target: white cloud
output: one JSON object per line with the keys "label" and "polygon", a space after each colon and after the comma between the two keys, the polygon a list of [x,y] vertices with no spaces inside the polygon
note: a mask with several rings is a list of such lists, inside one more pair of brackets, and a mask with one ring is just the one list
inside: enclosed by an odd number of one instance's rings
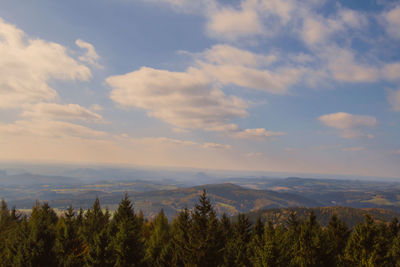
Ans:
{"label": "white cloud", "polygon": [[21,115],[24,117],[29,117],[33,119],[59,120],[76,120],[87,121],[102,122],[103,120],[102,116],[87,109],[77,104],[70,104],[64,105],[53,103],[38,103],[38,104],[26,106],[24,111]]}
{"label": "white cloud", "polygon": [[238,86],[261,90],[267,92],[275,94],[283,94],[287,92],[292,85],[299,81],[303,73],[303,68],[287,67],[275,68],[273,71],[266,68],[271,64],[278,60],[278,55],[273,53],[268,55],[258,54],[228,45],[216,45],[197,56],[197,68],[212,80],[223,85],[233,84]]}
{"label": "white cloud", "polygon": [[99,68],[103,68],[99,63],[98,61],[100,57],[99,56],[96,51],[93,45],[89,43],[79,39],[75,42],[78,47],[79,47],[87,50],[85,54],[85,55],[79,57],[79,60],[85,62],[86,62],[95,67]]}
{"label": "white cloud", "polygon": [[224,6],[215,11],[208,15],[209,17],[209,21],[207,25],[207,29],[211,36],[217,38],[221,38],[234,41],[240,38],[263,34],[264,32],[263,26],[256,9],[257,4],[258,0],[246,0],[241,3],[241,6],[239,10],[234,8],[230,6]]}
{"label": "white cloud", "polygon": [[258,7],[261,12],[266,12],[266,15],[278,16],[282,21],[283,25],[289,22],[293,17],[293,13],[296,9],[296,5],[297,5],[296,1],[288,0],[275,1],[267,0],[261,0],[260,3],[259,7]]}
{"label": "white cloud", "polygon": [[0,108],[16,108],[22,104],[55,99],[58,95],[56,91],[49,86],[48,82],[53,79],[66,80],[88,80],[91,76],[91,71],[85,66],[79,63],[68,55],[66,48],[59,44],[38,39],[29,39],[22,30],[13,25],[7,23],[0,18]]}
{"label": "white cloud", "polygon": [[60,137],[72,137],[95,138],[101,138],[107,136],[106,132],[101,131],[97,131],[84,126],[68,122],[48,120],[36,119],[31,120],[18,120],[13,123],[9,124],[4,124],[0,123],[0,135],[18,135],[31,136]]}
{"label": "white cloud", "polygon": [[347,113],[341,112],[330,114],[321,116],[317,119],[327,126],[335,128],[339,130],[341,138],[355,138],[362,137],[373,138],[373,135],[367,134],[363,132],[363,128],[370,128],[376,126],[377,122],[375,118],[371,116],[361,115],[355,115]]}
{"label": "white cloud", "polygon": [[273,54],[267,55],[258,54],[229,45],[225,44],[218,44],[220,45],[215,45],[209,49],[206,50],[201,54],[206,62],[218,65],[226,65],[245,66],[252,67],[267,66],[274,62],[278,59],[277,55]]}
{"label": "white cloud", "polygon": [[344,37],[343,32],[344,33],[351,29],[361,29],[367,25],[368,21],[364,14],[356,11],[340,7],[332,17],[327,17],[320,15],[313,10],[308,9],[304,4],[299,13],[302,23],[302,27],[299,32],[301,37],[306,44],[313,47],[330,42],[333,36],[340,33]]}
{"label": "white cloud", "polygon": [[265,139],[263,138],[269,137],[285,135],[285,133],[283,132],[277,132],[269,131],[263,128],[257,128],[253,129],[247,129],[233,133],[233,137],[247,139]]}
{"label": "white cloud", "polygon": [[206,142],[208,143],[205,143],[201,146],[204,148],[221,149],[231,149],[231,146],[229,145],[220,144],[211,142]]}
{"label": "white cloud", "polygon": [[243,87],[251,88],[275,94],[283,94],[288,92],[289,88],[297,82],[301,77],[303,70],[295,68],[283,68],[272,71],[241,66],[229,65],[216,65],[204,63],[201,63],[200,67],[202,71],[210,77],[225,85],[232,84]]}
{"label": "white cloud", "polygon": [[338,22],[334,20],[326,20],[322,17],[314,17],[310,16],[310,17],[304,19],[301,35],[304,42],[309,45],[317,45],[327,41],[333,33],[342,29],[343,25]]}
{"label": "white cloud", "polygon": [[177,127],[185,129],[199,129],[210,130],[231,128],[230,120],[234,118],[239,118],[247,116],[247,103],[238,97],[225,95],[221,90],[212,86],[203,74],[191,68],[186,72],[173,72],[143,67],[136,71],[124,75],[108,77],[106,81],[112,88],[111,95],[111,99],[122,106],[127,107],[135,107],[147,110],[149,115],[160,119]]}
{"label": "white cloud", "polygon": [[197,129],[227,133],[229,136],[237,138],[260,139],[273,136],[283,135],[285,133],[268,131],[263,128],[241,130],[238,125],[229,121],[236,118],[242,118],[247,116],[247,103],[238,97],[225,95],[223,91],[214,86],[200,70],[192,68],[185,72],[173,72],[143,67],[136,71],[124,75],[108,77],[106,81],[112,89],[110,97],[115,102],[124,107],[134,107],[147,110],[148,114],[164,121],[184,130],[191,129]]}
{"label": "white cloud", "polygon": [[160,144],[176,146],[184,146],[200,148],[211,149],[231,149],[231,146],[229,145],[212,142],[199,143],[194,141],[177,139],[165,137],[155,137],[133,138],[129,138],[129,136],[125,134],[120,136],[124,139],[128,138],[130,141],[135,142],[146,144]]}
{"label": "white cloud", "polygon": [[[146,137],[139,140],[149,143],[159,143],[175,145],[190,146],[198,146],[199,144],[195,142],[191,141],[177,139],[162,137],[153,138],[151,137]],[[138,140],[140,139],[136,139],[134,140]]]}
{"label": "white cloud", "polygon": [[392,81],[400,81],[400,63],[389,63],[385,65],[384,66],[382,69],[382,76],[386,79]]}
{"label": "white cloud", "polygon": [[399,39],[400,39],[400,5],[398,5],[393,8],[393,9],[383,14],[386,26],[386,30],[389,35],[394,38]]}
{"label": "white cloud", "polygon": [[323,57],[327,59],[328,63],[328,67],[332,74],[333,78],[339,81],[348,82],[374,82],[380,79],[380,70],[376,67],[368,64],[364,64],[360,63],[355,60],[355,56],[353,52],[347,49],[335,47],[330,47],[328,50],[327,48]]}
{"label": "white cloud", "polygon": [[388,96],[388,100],[394,111],[400,111],[400,89],[398,90],[390,90]]}

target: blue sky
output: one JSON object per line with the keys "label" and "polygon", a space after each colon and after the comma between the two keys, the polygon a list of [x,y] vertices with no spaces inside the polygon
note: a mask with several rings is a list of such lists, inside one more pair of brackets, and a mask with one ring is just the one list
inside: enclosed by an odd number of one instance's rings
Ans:
{"label": "blue sky", "polygon": [[254,0],[232,1],[202,0],[135,0],[35,1],[21,2],[4,0],[0,12],[0,141],[2,161],[129,164],[152,166],[176,166],[221,169],[368,175],[400,177],[400,1],[338,1]]}

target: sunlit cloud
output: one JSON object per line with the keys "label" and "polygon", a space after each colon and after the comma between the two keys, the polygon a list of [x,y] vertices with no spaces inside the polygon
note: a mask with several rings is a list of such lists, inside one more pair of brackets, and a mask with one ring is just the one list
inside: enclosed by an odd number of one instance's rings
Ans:
{"label": "sunlit cloud", "polygon": [[22,104],[45,100],[53,100],[58,97],[58,93],[49,84],[50,80],[86,80],[90,79],[92,74],[88,67],[79,63],[69,55],[66,48],[59,44],[39,39],[31,39],[20,29],[13,25],[6,22],[0,18],[0,108],[18,108]]}
{"label": "sunlit cloud", "polygon": [[341,112],[330,114],[320,116],[318,119],[325,125],[339,130],[340,136],[343,138],[357,138],[362,137],[373,138],[373,135],[364,133],[364,129],[367,128],[375,127],[377,123],[377,119],[371,116],[361,115],[355,115],[347,113]]}
{"label": "sunlit cloud", "polygon": [[75,42],[77,46],[81,48],[86,49],[86,53],[83,55],[79,57],[79,60],[90,64],[91,65],[97,68],[102,68],[104,67],[100,65],[98,61],[100,57],[99,56],[96,51],[94,46],[91,44],[82,40],[79,39]]}
{"label": "sunlit cloud", "polygon": [[400,39],[400,5],[396,6],[385,13],[383,15],[384,21],[384,25],[386,28],[387,33],[393,38]]}
{"label": "sunlit cloud", "polygon": [[28,117],[33,119],[62,120],[75,120],[86,121],[103,122],[103,119],[101,115],[87,109],[77,104],[70,104],[64,105],[53,103],[38,103],[38,104],[26,106],[22,114],[21,113],[22,117]]}

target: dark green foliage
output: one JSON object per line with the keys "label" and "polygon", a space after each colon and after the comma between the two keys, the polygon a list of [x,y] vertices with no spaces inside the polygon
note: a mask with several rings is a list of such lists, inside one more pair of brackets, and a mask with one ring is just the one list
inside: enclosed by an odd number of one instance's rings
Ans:
{"label": "dark green foliage", "polygon": [[126,193],[125,196],[120,203],[118,209],[115,213],[111,223],[112,233],[114,240],[113,244],[115,259],[115,266],[139,266],[142,264],[144,253],[144,247],[141,236],[142,228],[142,222],[137,217],[134,212],[133,206]]}
{"label": "dark green foliage", "polygon": [[47,203],[36,203],[32,210],[30,217],[22,216],[14,209],[9,210],[6,203],[2,200],[0,210],[0,266],[105,266],[264,266],[327,266],[400,266],[400,243],[399,222],[395,218],[390,224],[376,223],[371,216],[366,216],[363,223],[358,223],[351,231],[337,215],[332,216],[325,227],[321,227],[314,212],[309,213],[307,218],[298,216],[294,210],[288,214],[285,224],[275,224],[260,217],[253,226],[246,215],[240,214],[232,221],[225,214],[219,219],[204,190],[193,210],[183,209],[170,224],[162,209],[153,220],[147,221],[141,214],[136,215],[132,204],[127,195],[121,201],[112,219],[108,211],[102,211],[98,198],[86,213],[81,209],[77,213],[70,207],[59,218]]}
{"label": "dark green foliage", "polygon": [[190,236],[189,231],[191,228],[192,223],[191,218],[189,212],[187,208],[186,208],[178,214],[175,218],[172,223],[171,229],[172,235],[172,247],[173,251],[172,258],[172,262],[174,266],[184,266],[189,264],[192,260],[191,251]]}
{"label": "dark green foliage", "polygon": [[207,198],[205,189],[199,199],[199,203],[195,205],[194,210],[192,213],[192,221],[190,231],[190,249],[192,256],[192,264],[197,264],[201,266],[216,266],[220,260],[217,256],[219,249],[218,234],[218,219],[209,199]]}
{"label": "dark green foliage", "polygon": [[65,215],[59,219],[57,226],[57,233],[56,248],[59,259],[59,265],[64,267],[71,266],[82,266],[84,262],[84,246],[83,242],[79,236],[78,232],[79,230],[80,222],[77,217],[75,212],[72,207],[69,207],[67,211],[63,214]]}
{"label": "dark green foliage", "polygon": [[347,241],[350,234],[350,231],[343,221],[339,219],[336,215],[333,215],[330,220],[328,226],[326,230],[328,250],[328,266],[338,266],[342,260],[344,255],[344,250],[346,246]]}
{"label": "dark green foliage", "polygon": [[233,226],[233,231],[232,236],[227,243],[224,257],[224,266],[249,266],[250,262],[250,258],[248,252],[248,245],[250,241],[251,235],[251,225],[247,217],[243,214],[239,214],[238,218],[236,222]]}
{"label": "dark green foliage", "polygon": [[172,246],[170,242],[170,231],[169,227],[168,220],[162,209],[154,220],[151,225],[153,229],[148,240],[147,245],[145,260],[148,266],[171,266],[172,262]]}

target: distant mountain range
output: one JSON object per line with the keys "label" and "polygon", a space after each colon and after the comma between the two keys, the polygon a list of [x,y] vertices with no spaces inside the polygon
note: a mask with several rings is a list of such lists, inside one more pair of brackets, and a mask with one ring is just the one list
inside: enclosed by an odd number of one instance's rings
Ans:
{"label": "distant mountain range", "polygon": [[[370,181],[352,180],[318,179],[291,177],[287,178],[251,177],[238,177],[213,179],[204,172],[188,173],[189,177],[180,176],[175,179],[170,178],[174,173],[169,172],[167,178],[147,179],[139,179],[144,173],[137,172],[137,178],[132,178],[133,173],[118,172],[118,176],[107,178],[107,175],[112,175],[115,171],[111,169],[96,178],[100,170],[82,169],[81,174],[70,172],[74,177],[44,175],[25,173],[9,175],[4,171],[0,171],[0,198],[4,198],[10,205],[22,209],[30,209],[36,200],[49,202],[53,208],[65,209],[68,205],[72,205],[76,208],[87,208],[91,206],[96,197],[100,198],[102,205],[112,210],[116,208],[124,193],[128,193],[135,204],[136,211],[141,209],[145,215],[151,217],[161,209],[170,217],[185,207],[191,208],[197,200],[202,190],[206,189],[207,193],[219,214],[225,213],[229,215],[234,215],[240,212],[245,213],[268,208],[309,207],[327,207],[338,206],[358,208],[383,208],[396,212],[400,212],[400,183],[396,181]],[[200,183],[210,183],[205,185],[195,185]]]}

